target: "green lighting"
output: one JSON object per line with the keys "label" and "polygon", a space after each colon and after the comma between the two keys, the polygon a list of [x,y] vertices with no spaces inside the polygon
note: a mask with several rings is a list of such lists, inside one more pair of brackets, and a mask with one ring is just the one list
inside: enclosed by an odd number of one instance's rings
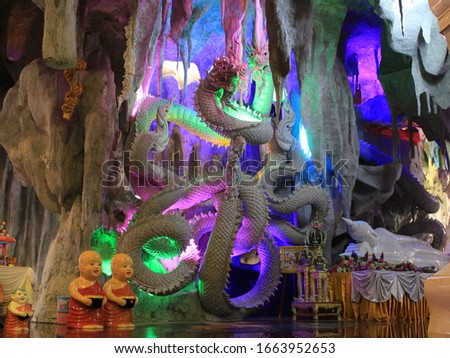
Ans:
{"label": "green lighting", "polygon": [[300,144],[304,155],[309,159],[311,158],[311,151],[309,146],[307,133],[305,128],[303,127],[305,126],[301,126],[300,129]]}
{"label": "green lighting", "polygon": [[159,338],[158,336],[155,332],[155,328],[154,327],[150,327],[146,329],[145,334],[145,338]]}
{"label": "green lighting", "polygon": [[228,115],[241,121],[250,122],[261,122],[262,118],[260,117],[259,113],[255,112],[249,108],[248,109],[240,107],[236,104],[232,103],[235,107],[235,109],[232,108],[226,105],[223,109],[224,113]]}
{"label": "green lighting", "polygon": [[261,113],[269,113],[272,107],[272,103],[277,101],[273,99],[274,95],[274,87],[272,78],[272,74],[270,71],[266,71],[263,75],[262,83],[257,83],[257,87],[255,95],[252,105],[252,108]]}
{"label": "green lighting", "polygon": [[169,237],[165,236],[159,236],[151,238],[143,245],[142,250],[147,253],[151,256],[157,258],[165,259],[172,258],[181,254],[181,250],[179,246],[177,241]]}
{"label": "green lighting", "polygon": [[204,285],[203,281],[199,279],[198,282],[198,291],[199,293],[203,293],[204,291]]}
{"label": "green lighting", "polygon": [[165,269],[158,259],[149,255],[146,253],[144,253],[142,259],[143,264],[147,267],[152,271],[156,273],[162,274],[166,274],[167,273]]}
{"label": "green lighting", "polygon": [[220,88],[215,92],[216,100],[218,99],[220,102],[220,100],[223,96],[224,92],[224,89],[222,88]]}
{"label": "green lighting", "polygon": [[197,285],[195,281],[191,282],[191,283],[181,290],[178,292],[193,292],[197,291]]}
{"label": "green lighting", "polygon": [[[260,113],[256,112],[249,107],[241,107],[236,101],[231,104],[235,107],[225,106],[222,108],[223,112],[232,117],[236,119],[241,121],[252,122],[261,122],[263,118],[262,118]],[[221,103],[220,98],[216,93],[215,97],[218,107],[222,107]]]}
{"label": "green lighting", "polygon": [[107,230],[103,227],[98,227],[100,228],[95,229],[91,237],[91,248],[99,254],[102,258],[102,271],[105,275],[110,276],[112,275],[110,264],[112,258],[116,253],[117,241],[118,233],[113,230]]}
{"label": "green lighting", "polygon": [[[228,146],[231,141],[209,128],[207,124],[201,121],[201,119],[194,110],[182,105],[174,103],[167,117],[167,120],[184,128],[195,135],[209,142],[222,146]],[[136,119],[136,133],[147,132],[156,116],[158,107],[168,101],[161,98],[147,97],[142,104],[142,109],[138,111]]]}
{"label": "green lighting", "polygon": [[111,259],[102,259],[102,271],[105,275],[110,276],[112,276],[111,263]]}

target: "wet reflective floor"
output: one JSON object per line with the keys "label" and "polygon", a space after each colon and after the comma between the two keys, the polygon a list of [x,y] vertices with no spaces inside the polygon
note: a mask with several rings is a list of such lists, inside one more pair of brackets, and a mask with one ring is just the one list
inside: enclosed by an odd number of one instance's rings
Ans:
{"label": "wet reflective floor", "polygon": [[[427,338],[428,320],[409,321],[377,322],[321,320],[316,322],[312,320],[300,320],[294,321],[289,317],[275,318],[263,318],[253,318],[241,321],[223,322],[161,323],[138,326],[133,330],[126,331],[114,330],[106,330],[99,332],[88,332],[72,330],[67,330],[64,325],[48,324],[31,324],[29,333],[20,335],[18,337],[47,338],[59,337],[64,338],[78,338],[82,337],[101,338],[203,338]],[[0,328],[0,336],[8,338],[18,335],[6,334]]]}

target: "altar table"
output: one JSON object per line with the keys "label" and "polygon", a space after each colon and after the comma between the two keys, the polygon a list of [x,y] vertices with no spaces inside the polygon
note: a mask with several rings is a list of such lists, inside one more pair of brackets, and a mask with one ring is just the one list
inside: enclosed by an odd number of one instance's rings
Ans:
{"label": "altar table", "polygon": [[342,273],[331,273],[329,282],[330,300],[335,301],[341,301],[343,306],[343,320],[385,321],[401,319],[406,320],[426,319],[429,315],[429,310],[424,295],[424,280],[433,274],[408,271],[372,271],[368,270]]}
{"label": "altar table", "polygon": [[13,266],[0,266],[0,283],[3,289],[3,301],[0,300],[0,317],[6,317],[7,307],[11,300],[11,296],[14,291],[19,288],[23,288],[26,290],[28,297],[28,303],[33,304],[33,287],[36,282],[36,277],[35,273],[33,269],[29,267]]}

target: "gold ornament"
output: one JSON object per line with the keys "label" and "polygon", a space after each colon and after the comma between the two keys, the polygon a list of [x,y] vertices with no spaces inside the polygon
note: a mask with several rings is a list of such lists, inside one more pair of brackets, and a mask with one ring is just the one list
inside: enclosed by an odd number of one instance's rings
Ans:
{"label": "gold ornament", "polygon": [[87,69],[87,63],[82,60],[78,60],[76,68],[69,68],[64,70],[64,76],[70,86],[69,90],[65,96],[64,104],[61,107],[63,114],[63,119],[70,119],[81,95],[83,91],[81,83],[80,76],[78,76],[77,84],[73,85],[73,79],[75,75],[76,71],[81,71]]}

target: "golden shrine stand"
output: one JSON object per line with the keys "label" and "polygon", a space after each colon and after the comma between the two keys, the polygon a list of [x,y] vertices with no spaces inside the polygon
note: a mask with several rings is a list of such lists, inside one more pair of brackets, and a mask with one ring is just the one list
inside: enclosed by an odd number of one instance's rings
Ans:
{"label": "golden shrine stand", "polygon": [[450,310],[449,306],[450,284],[450,264],[448,264],[431,277],[425,280],[424,287],[424,293],[429,305],[430,315],[430,319],[428,329],[428,338],[450,338]]}
{"label": "golden shrine stand", "polygon": [[395,272],[384,270],[369,270],[365,271],[345,272],[334,272],[330,274],[329,285],[329,300],[342,302],[343,309],[342,314],[343,320],[347,321],[351,320],[373,322],[416,321],[427,321],[429,314],[427,300],[424,296],[424,284],[432,274],[408,271],[401,271]]}
{"label": "golden shrine stand", "polygon": [[328,292],[328,285],[329,275],[328,271],[318,269],[312,265],[305,266],[299,264],[297,272],[298,297],[294,299],[291,305],[291,309],[293,316],[293,320],[296,320],[297,316],[311,317],[317,320],[321,317],[330,316],[335,316],[340,322],[342,319],[342,303],[337,301],[333,302],[330,302]]}

